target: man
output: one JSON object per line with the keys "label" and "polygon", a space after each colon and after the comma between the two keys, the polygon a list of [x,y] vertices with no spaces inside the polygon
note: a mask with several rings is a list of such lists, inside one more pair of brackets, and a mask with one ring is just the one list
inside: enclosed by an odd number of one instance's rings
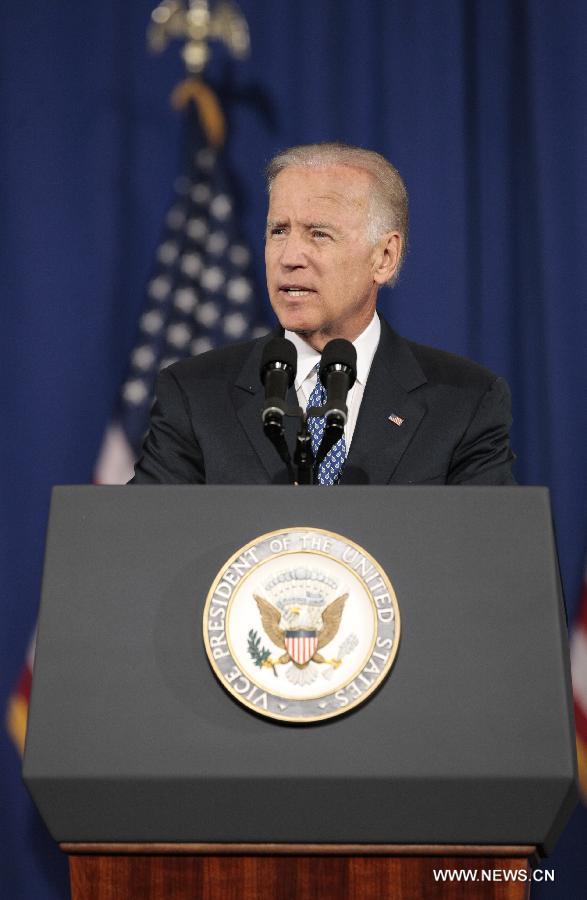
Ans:
{"label": "man", "polygon": [[[336,337],[350,340],[357,348],[357,378],[348,398],[349,417],[343,440],[331,452],[337,459],[328,484],[512,484],[511,464],[514,458],[509,445],[510,403],[507,385],[489,371],[462,358],[402,339],[375,313],[379,287],[396,280],[407,249],[407,192],[398,171],[378,153],[340,144],[321,144],[296,147],[279,154],[268,166],[269,205],[265,255],[269,299],[281,325],[299,353],[295,387],[300,406],[317,405],[316,368],[325,344]],[[285,466],[261,430],[263,390],[258,373],[265,338],[208,353],[173,365],[160,374],[150,430],[132,483],[282,483],[288,480]],[[288,419],[290,447],[296,430],[296,420]]]}

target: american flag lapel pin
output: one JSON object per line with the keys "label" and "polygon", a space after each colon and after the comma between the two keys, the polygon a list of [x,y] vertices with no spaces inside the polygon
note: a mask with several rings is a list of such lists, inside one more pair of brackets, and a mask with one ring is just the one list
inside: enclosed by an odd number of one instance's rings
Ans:
{"label": "american flag lapel pin", "polygon": [[403,424],[405,420],[401,417],[394,413],[393,413],[388,416],[388,420],[394,424],[399,427]]}

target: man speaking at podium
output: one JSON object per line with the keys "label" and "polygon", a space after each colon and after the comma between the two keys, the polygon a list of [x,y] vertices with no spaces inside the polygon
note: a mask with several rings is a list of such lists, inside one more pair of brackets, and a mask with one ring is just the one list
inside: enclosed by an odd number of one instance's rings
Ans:
{"label": "man speaking at podium", "polygon": [[[335,338],[351,341],[357,351],[356,378],[347,398],[348,413],[343,436],[329,454],[328,476],[315,472],[317,484],[514,484],[508,432],[511,423],[509,391],[504,380],[468,360],[403,339],[375,312],[379,288],[396,280],[406,253],[408,210],[406,188],[397,170],[378,153],[349,146],[329,143],[294,147],[275,156],[267,170],[269,200],[265,252],[269,299],[283,331],[298,353],[294,386],[300,408],[320,406],[326,399],[316,371],[326,344]],[[264,348],[272,336],[206,353],[177,363],[160,372],[149,431],[132,483],[208,483],[253,484],[284,483],[290,480],[286,466],[264,435],[261,420],[264,392],[259,375]],[[319,440],[320,421],[310,419],[313,443]],[[295,438],[295,420],[287,419],[285,437]]]}

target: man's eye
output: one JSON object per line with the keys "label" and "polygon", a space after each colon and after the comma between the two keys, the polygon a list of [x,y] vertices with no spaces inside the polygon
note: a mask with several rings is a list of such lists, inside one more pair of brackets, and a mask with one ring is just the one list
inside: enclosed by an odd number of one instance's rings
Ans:
{"label": "man's eye", "polygon": [[275,226],[270,229],[270,235],[273,236],[281,236],[285,234],[285,227],[281,226]]}
{"label": "man's eye", "polygon": [[318,230],[317,231],[316,229],[312,231],[312,236],[319,239],[325,239],[330,237],[330,235],[324,231]]}

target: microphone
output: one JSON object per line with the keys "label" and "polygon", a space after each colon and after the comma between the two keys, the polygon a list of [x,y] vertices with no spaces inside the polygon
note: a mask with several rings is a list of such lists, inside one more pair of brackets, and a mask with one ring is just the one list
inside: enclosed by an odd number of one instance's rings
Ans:
{"label": "microphone", "polygon": [[286,400],[287,392],[294,382],[297,366],[297,352],[292,342],[282,337],[277,337],[268,342],[263,349],[260,371],[261,380],[265,388],[265,401],[262,412],[263,427],[265,434],[275,447],[280,457],[286,466],[290,480],[294,481],[295,477],[284,429],[284,418],[288,411]]}
{"label": "microphone", "polygon": [[346,404],[347,395],[356,380],[356,367],[357,357],[356,350],[352,343],[343,339],[336,339],[329,342],[324,348],[319,369],[319,378],[326,390],[327,400],[324,410],[325,420],[325,428],[331,427],[343,431],[348,417],[348,410]]}
{"label": "microphone", "polygon": [[323,408],[323,413],[325,421],[323,438],[316,456],[316,467],[320,464],[330,450],[343,435],[348,416],[348,410],[346,404],[347,396],[356,379],[356,365],[357,357],[356,350],[352,343],[343,339],[334,339],[327,344],[323,351],[319,371],[319,378],[326,391],[327,401]]}
{"label": "microphone", "polygon": [[260,371],[261,380],[265,388],[265,401],[262,413],[263,426],[268,436],[283,434],[283,420],[287,410],[286,398],[288,390],[294,382],[297,368],[297,352],[292,342],[282,337],[276,337],[267,343],[263,349]]}

